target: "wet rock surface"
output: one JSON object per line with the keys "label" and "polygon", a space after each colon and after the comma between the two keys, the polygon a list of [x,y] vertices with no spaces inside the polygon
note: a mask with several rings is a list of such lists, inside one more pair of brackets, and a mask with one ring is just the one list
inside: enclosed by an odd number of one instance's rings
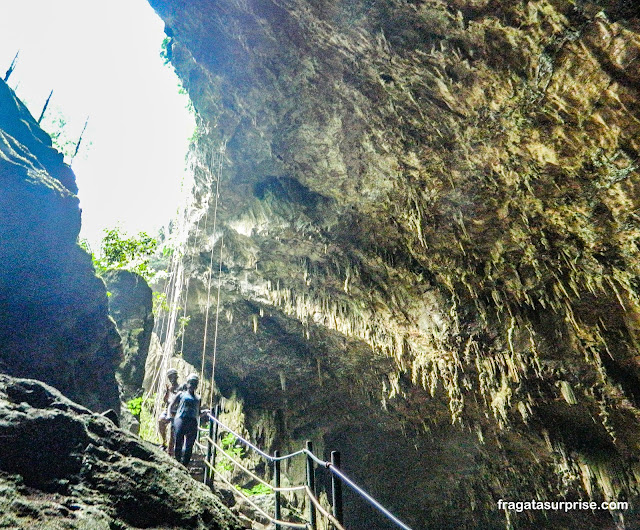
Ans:
{"label": "wet rock surface", "polygon": [[[248,430],[273,448],[296,447],[307,436],[323,447],[342,450],[346,468],[415,528],[638,527],[637,510],[565,513],[536,511],[510,514],[497,509],[497,499],[562,499],[638,500],[638,399],[639,239],[638,200],[640,11],[631,2],[496,2],[452,0],[354,2],[150,0],[166,23],[171,59],[200,116],[199,138],[194,145],[196,196],[187,264],[190,290],[184,357],[198,364],[211,274],[216,276],[222,254],[222,317],[216,376],[224,396],[236,395],[244,403]],[[213,230],[218,151],[225,147],[217,228]],[[351,528],[378,528],[364,511],[346,511]],[[212,327],[208,327],[209,352],[213,342]]]}
{"label": "wet rock surface", "polygon": [[182,467],[153,445],[143,442],[117,428],[108,420],[70,401],[54,389],[34,380],[19,379],[0,375],[0,525],[4,528],[77,528],[86,529],[173,528],[238,530],[242,527],[237,520],[205,486],[192,480]]}
{"label": "wet rock surface", "polygon": [[108,315],[106,291],[103,282],[95,276],[90,256],[76,244],[80,226],[80,212],[75,177],[59,152],[52,148],[49,136],[41,130],[29,112],[4,82],[0,81],[0,300],[0,371],[18,376],[36,378],[55,386],[77,401],[95,410],[119,409],[118,388],[113,374],[121,353],[119,335]]}

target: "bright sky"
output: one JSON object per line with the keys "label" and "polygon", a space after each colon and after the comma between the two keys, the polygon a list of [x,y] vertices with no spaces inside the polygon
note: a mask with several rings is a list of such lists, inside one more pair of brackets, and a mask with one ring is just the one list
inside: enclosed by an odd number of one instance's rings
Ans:
{"label": "bright sky", "polygon": [[89,123],[73,167],[77,179],[82,210],[82,237],[89,239],[93,249],[97,250],[103,228],[112,228],[118,224],[129,233],[145,231],[152,235],[174,215],[179,204],[189,137],[194,132],[195,120],[186,109],[188,97],[179,93],[179,81],[171,67],[164,65],[159,53],[164,35],[162,22],[145,0],[0,0],[0,76],[4,76],[16,52],[20,50],[18,62],[9,82],[37,120],[50,90],[54,91],[47,113],[49,119],[61,112],[65,119],[67,134],[76,142],[88,115]]}

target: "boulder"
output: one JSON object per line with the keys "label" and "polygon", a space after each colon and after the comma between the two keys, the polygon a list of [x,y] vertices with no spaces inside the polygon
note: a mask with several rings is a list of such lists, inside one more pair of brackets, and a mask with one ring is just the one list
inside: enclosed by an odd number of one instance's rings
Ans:
{"label": "boulder", "polygon": [[87,529],[172,528],[239,530],[243,526],[208,488],[192,479],[182,467],[159,449],[117,428],[110,420],[71,401],[50,386],[37,381],[0,375],[0,528],[83,528]]}

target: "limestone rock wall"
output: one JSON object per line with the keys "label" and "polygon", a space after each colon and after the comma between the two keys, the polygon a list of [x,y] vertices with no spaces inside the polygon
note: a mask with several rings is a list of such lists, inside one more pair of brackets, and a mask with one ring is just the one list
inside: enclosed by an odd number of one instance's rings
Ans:
{"label": "limestone rock wall", "polygon": [[142,528],[168,528],[234,530],[242,528],[237,519],[203,484],[193,481],[175,461],[153,445],[145,443],[117,428],[108,420],[67,399],[54,389],[37,381],[0,376],[0,487],[0,524],[7,528],[72,528],[96,530]]}
{"label": "limestone rock wall", "polygon": [[152,295],[151,289],[143,278],[137,274],[126,270],[112,270],[106,272],[103,276],[109,295],[109,313],[114,320],[122,340],[123,356],[116,373],[120,388],[122,400],[127,401],[141,394],[145,372],[145,364],[149,350],[154,323]]}
{"label": "limestone rock wall", "polygon": [[4,82],[0,82],[0,343],[0,371],[13,375],[37,379],[47,382],[82,404],[95,410],[119,409],[118,391],[114,374],[121,353],[119,336],[107,311],[107,299],[104,283],[95,276],[90,256],[78,246],[77,239],[80,228],[80,212],[74,175],[59,152],[52,148],[49,136],[41,130],[29,112]]}
{"label": "limestone rock wall", "polygon": [[[495,508],[499,498],[639,500],[638,415],[639,222],[638,209],[640,11],[633,2],[478,1],[464,0],[306,2],[302,0],[149,1],[166,22],[170,56],[200,116],[199,138],[194,144],[196,199],[189,245],[190,323],[185,340],[184,357],[197,364],[206,311],[211,251],[216,272],[222,240],[222,317],[216,373],[222,393],[241,392],[246,408],[261,415],[275,410],[277,445],[295,444],[307,435],[351,454],[352,472],[416,528],[498,527],[537,525],[577,528],[574,516],[555,512],[504,513]],[[638,526],[637,513],[633,510],[583,514],[589,527]],[[225,148],[217,226],[213,227],[218,151]],[[394,451],[394,437],[380,434],[399,431],[397,450],[407,458],[371,460],[367,455]],[[358,510],[348,515],[353,528],[376,528]],[[371,468],[393,470],[393,480],[368,473]],[[385,418],[375,426],[364,418]]]}

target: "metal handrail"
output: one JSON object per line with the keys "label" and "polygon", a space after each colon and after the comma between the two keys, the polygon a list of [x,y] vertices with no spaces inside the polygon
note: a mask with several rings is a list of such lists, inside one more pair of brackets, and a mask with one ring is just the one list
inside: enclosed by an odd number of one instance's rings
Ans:
{"label": "metal handrail", "polygon": [[215,442],[214,442],[207,436],[204,441],[209,441],[224,454],[224,458],[227,458],[251,477],[259,482],[264,485],[269,487],[274,491],[284,492],[301,491],[305,490],[305,486],[281,487],[275,487],[264,480],[253,472],[251,471],[230,455],[226,452],[224,448]]}
{"label": "metal handrail", "polygon": [[395,516],[388,510],[361,488],[350,479],[335,466],[328,462],[327,468],[334,474],[339,477],[342,481],[353,489],[357,493],[370,503],[373,507],[377,508],[380,512],[392,521],[405,530],[411,530],[411,528],[409,527]]}
{"label": "metal handrail", "polygon": [[[271,516],[261,508],[240,490],[236,490],[238,494],[246,501],[259,513],[271,523],[292,528],[298,528],[308,530],[310,526],[306,523],[295,523],[277,519]],[[205,460],[205,464],[210,468],[213,473],[217,475],[230,487],[236,489],[230,481],[223,476],[221,472],[215,469],[215,467]]]}
{"label": "metal handrail", "polygon": [[318,511],[333,524],[336,530],[346,530],[339,521],[322,506],[318,498],[316,497],[308,486],[303,486],[312,503],[313,503]]}
{"label": "metal handrail", "polygon": [[[313,452],[305,448],[287,455],[276,457],[270,455],[261,450],[249,441],[226,425],[210,413],[206,413],[210,420],[216,423],[224,429],[234,435],[237,440],[246,446],[252,449],[262,456],[270,462],[282,461],[292,458],[301,454],[305,454],[320,466],[326,468],[366,501],[380,512],[391,521],[404,530],[413,530],[393,514],[334,465],[317,457]],[[312,493],[308,486],[304,486],[313,504],[318,508],[319,502],[317,498]],[[338,530],[345,530],[332,515],[330,517],[331,524],[338,525]],[[318,510],[326,517],[328,513],[322,507]],[[224,453],[226,458],[231,458],[228,454]],[[214,469],[213,471],[219,475],[221,474]],[[216,443],[216,447],[222,449]]]}
{"label": "metal handrail", "polygon": [[[257,447],[249,441],[244,438],[239,434],[223,423],[210,413],[207,413],[208,418],[216,423],[227,431],[234,435],[240,442],[249,447],[255,451],[266,459],[271,462],[286,460],[299,455],[305,453],[305,450],[303,449],[290,454],[279,457],[275,457],[268,454],[264,452]],[[205,428],[200,430],[206,430]]]}

